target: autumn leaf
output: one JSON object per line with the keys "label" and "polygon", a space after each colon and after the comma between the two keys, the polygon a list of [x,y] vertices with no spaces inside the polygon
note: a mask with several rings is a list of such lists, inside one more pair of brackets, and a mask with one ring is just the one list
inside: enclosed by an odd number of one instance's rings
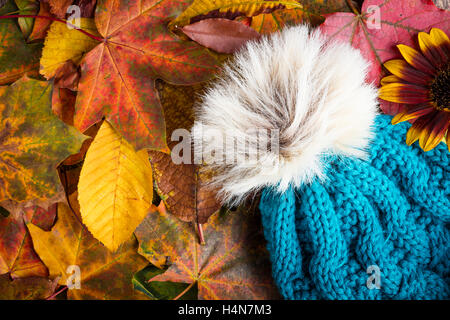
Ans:
{"label": "autumn leaf", "polygon": [[34,251],[31,238],[21,216],[11,214],[7,217],[0,217],[0,274],[9,273],[12,278],[17,278],[34,276],[47,277],[48,275],[48,271],[46,267],[39,258]]}
{"label": "autumn leaf", "polygon": [[[44,39],[47,34],[47,32],[52,22],[51,20],[47,19],[37,18],[34,22],[32,31],[28,38],[28,42]],[[48,3],[43,1],[39,1],[39,10],[38,15],[40,16],[44,16],[51,17],[50,10]]]}
{"label": "autumn leaf", "polygon": [[[39,62],[42,46],[42,44],[27,44],[23,35],[16,22],[14,19],[0,19],[0,32],[1,36],[0,57],[0,85],[9,84],[27,74],[31,76],[38,74]],[[0,15],[5,15],[17,11],[17,7],[13,3],[13,1],[8,1],[4,7],[0,8]]]}
{"label": "autumn leaf", "polygon": [[73,0],[41,0],[49,4],[51,13],[58,17],[62,19],[65,18],[66,13],[68,6],[72,4]]}
{"label": "autumn leaf", "polygon": [[219,202],[216,198],[216,192],[207,185],[209,178],[205,173],[199,172],[199,166],[194,164],[176,164],[172,161],[171,156],[161,152],[151,151],[149,154],[153,170],[156,187],[158,194],[164,202],[169,212],[184,221],[195,221],[199,223],[205,223],[211,215],[219,210],[221,206]]}
{"label": "autumn leaf", "polygon": [[183,27],[182,30],[188,37],[200,44],[221,53],[233,53],[240,49],[244,45],[246,41],[258,39],[260,38],[260,34],[253,29],[239,22],[221,18],[213,18],[211,19],[206,19]]}
{"label": "autumn leaf", "polygon": [[0,202],[4,200],[13,200],[19,202],[36,199],[46,200],[52,197],[62,190],[56,170],[57,165],[69,155],[78,151],[85,137],[74,128],[66,125],[51,112],[51,83],[35,80],[24,77],[9,87],[0,87],[0,173]]}
{"label": "autumn leaf", "polygon": [[57,203],[54,203],[46,209],[35,205],[24,208],[23,215],[24,220],[26,224],[32,223],[45,231],[50,231],[55,222],[56,218],[57,210]]}
{"label": "autumn leaf", "polygon": [[228,212],[212,216],[208,223],[204,225],[204,234],[207,245],[200,245],[196,234],[190,230],[185,230],[190,236],[189,247],[164,273],[152,278],[152,281],[167,281],[185,283],[198,286],[198,299],[273,299],[278,298],[278,294],[271,277],[271,269],[259,219],[257,215],[243,211],[244,212]]}
{"label": "autumn leaf", "polygon": [[[167,206],[170,212],[185,221],[197,220],[198,216],[200,224],[205,222],[211,214],[219,210],[220,205],[216,199],[216,195],[214,191],[204,186],[202,182],[196,180],[198,167],[196,165],[182,164],[175,165],[170,156],[157,151],[150,151],[149,154],[154,170],[153,172],[157,191],[159,195]],[[158,80],[157,85],[158,91],[164,111],[166,120],[168,137],[171,137],[175,129],[183,128],[187,129],[191,128],[194,122],[194,104],[198,102],[200,96],[204,89],[204,85],[201,84],[193,86],[176,86]]]}
{"label": "autumn leaf", "polygon": [[151,204],[153,195],[152,172],[146,149],[137,153],[131,145],[122,137],[116,131],[108,121],[104,121],[88,150],[81,171],[78,186],[78,198],[83,222],[88,228],[95,238],[99,240],[110,250],[115,251],[124,241],[128,240],[136,228],[147,214]]}
{"label": "autumn leaf", "polygon": [[160,78],[174,84],[192,84],[209,79],[215,71],[218,63],[214,57],[204,48],[191,41],[181,41],[166,28],[167,23],[186,8],[191,1],[162,0],[156,3],[152,1],[122,1],[98,0],[95,20],[99,32],[106,40],[88,53],[81,64],[81,76],[75,109],[74,125],[82,131],[105,117],[137,150],[144,148],[168,151],[166,143],[164,119],[155,89],[154,80]]}
{"label": "autumn leaf", "polygon": [[[186,232],[192,225],[182,222],[174,216],[167,213],[162,202],[158,207],[152,206],[152,209],[142,222],[136,229],[134,233],[139,242],[139,247],[138,252],[148,260],[153,265],[161,269],[172,263],[185,251],[189,244],[190,234]],[[196,232],[193,228],[192,232]]]}
{"label": "autumn leaf", "polygon": [[[279,10],[275,10],[273,13],[261,14],[253,17],[251,23],[251,27],[261,34],[267,34],[278,31],[287,25],[293,25],[298,24],[306,20],[304,11],[300,9],[283,9]],[[320,16],[311,19],[314,23],[311,24],[319,24],[321,20]]]}
{"label": "autumn leaf", "polygon": [[[53,22],[51,25],[46,37],[41,59],[40,62],[40,73],[48,79],[50,79],[54,77],[58,69],[64,65],[68,59],[70,60],[77,65],[81,60],[84,54],[88,52],[98,44],[99,42],[80,32],[75,29],[70,29],[66,24],[59,22]],[[95,24],[93,19],[85,18],[80,18],[80,28],[95,36],[99,35],[96,29]]]}
{"label": "autumn leaf", "polygon": [[10,279],[8,275],[0,275],[0,300],[32,300],[43,299],[47,298],[53,294],[54,290],[54,285],[53,281],[47,278],[41,277],[31,277],[15,279]]}
{"label": "autumn leaf", "polygon": [[50,277],[61,276],[59,283],[65,286],[71,273],[67,274],[67,267],[75,265],[80,267],[81,288],[76,290],[68,290],[68,299],[145,299],[145,295],[133,290],[132,280],[133,274],[147,265],[146,260],[137,253],[137,244],[134,236],[122,245],[116,253],[112,253],[96,240],[92,236],[71,211],[66,204],[58,203],[58,220],[50,232],[46,232],[33,225],[29,225],[29,229],[36,251],[49,269]]}
{"label": "autumn leaf", "polygon": [[164,112],[167,136],[171,137],[174,130],[182,128],[189,129],[193,126],[195,118],[194,111],[194,104],[199,102],[201,95],[204,91],[206,85],[205,83],[201,83],[190,86],[174,85],[158,79],[155,84]]}
{"label": "autumn leaf", "polygon": [[[35,15],[38,11],[38,5],[36,1],[34,0],[14,0],[19,10],[19,14],[22,15]],[[22,18],[18,18],[18,23],[21,30],[25,38],[28,38],[32,31],[34,23],[34,18],[24,18],[20,17]]]}
{"label": "autumn leaf", "polygon": [[321,31],[333,39],[339,39],[348,42],[354,47],[360,50],[362,54],[371,64],[368,82],[374,82],[377,86],[381,77],[382,63],[400,55],[395,45],[401,43],[413,46],[414,36],[421,31],[428,31],[433,27],[437,27],[447,31],[450,27],[449,13],[438,9],[430,2],[418,0],[411,0],[406,3],[402,1],[384,0],[365,0],[362,6],[361,14],[343,12],[328,14],[325,21],[320,27]]}
{"label": "autumn leaf", "polygon": [[181,27],[208,18],[222,18],[233,19],[239,16],[244,16],[251,17],[263,13],[271,12],[277,9],[285,9],[302,8],[304,7],[295,0],[281,1],[242,0],[194,0],[194,2],[180,15],[170,24],[173,27]]}
{"label": "autumn leaf", "polygon": [[159,269],[154,266],[147,266],[146,268],[136,273],[133,277],[132,281],[135,289],[145,294],[152,299],[165,300],[171,300],[177,298],[181,300],[196,300],[198,296],[198,288],[185,283],[169,282],[164,282],[154,281],[149,283],[148,280],[163,272],[167,269]]}
{"label": "autumn leaf", "polygon": [[298,2],[302,3],[303,8],[283,9],[279,9],[269,13],[264,13],[253,17],[251,23],[251,27],[262,34],[266,34],[281,30],[283,28],[288,25],[294,25],[302,23],[307,23],[312,26],[317,26],[323,23],[324,19],[323,15],[334,12],[341,12],[350,10],[347,4],[346,0],[303,0]]}

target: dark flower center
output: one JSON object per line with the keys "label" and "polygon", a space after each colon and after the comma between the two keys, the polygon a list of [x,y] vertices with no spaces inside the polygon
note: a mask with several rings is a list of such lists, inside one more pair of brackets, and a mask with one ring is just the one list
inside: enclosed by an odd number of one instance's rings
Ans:
{"label": "dark flower center", "polygon": [[437,109],[441,110],[450,111],[450,105],[449,107],[450,99],[450,63],[446,63],[448,64],[442,68],[438,73],[431,85],[431,98],[435,105]]}

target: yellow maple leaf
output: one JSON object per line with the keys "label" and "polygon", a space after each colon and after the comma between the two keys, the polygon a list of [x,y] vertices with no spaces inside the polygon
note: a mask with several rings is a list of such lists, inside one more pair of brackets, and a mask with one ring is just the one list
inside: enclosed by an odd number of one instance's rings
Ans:
{"label": "yellow maple leaf", "polygon": [[153,193],[152,171],[146,150],[137,151],[113,128],[109,122],[104,121],[86,154],[85,161],[81,171],[78,186],[79,193],[78,198],[83,222],[91,232],[93,236],[114,252],[122,243],[128,239],[147,214],[151,205]]}
{"label": "yellow maple leaf", "polygon": [[[46,36],[40,64],[40,73],[48,79],[52,78],[59,67],[63,65],[68,60],[72,60],[75,64],[79,64],[84,54],[88,52],[96,46],[99,42],[82,33],[77,30],[69,28],[66,24],[59,22],[53,22],[50,27]],[[80,18],[80,28],[96,36],[100,36],[95,25],[94,19]]]}

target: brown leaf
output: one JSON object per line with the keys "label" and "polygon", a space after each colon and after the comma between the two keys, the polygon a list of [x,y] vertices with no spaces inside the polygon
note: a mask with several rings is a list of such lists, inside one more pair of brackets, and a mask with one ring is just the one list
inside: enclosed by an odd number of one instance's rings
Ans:
{"label": "brown leaf", "polygon": [[64,88],[54,87],[52,94],[52,109],[55,115],[56,115],[64,122],[69,125],[73,125],[74,109],[75,102],[76,98],[76,94],[71,90]]}
{"label": "brown leaf", "polygon": [[188,130],[191,128],[194,123],[194,105],[198,100],[199,94],[204,90],[204,84],[198,84],[191,86],[172,85],[162,80],[156,80],[155,85],[163,108],[166,125],[166,134],[169,141],[174,130],[181,128]]}
{"label": "brown leaf", "polygon": [[54,291],[54,287],[53,283],[50,279],[42,277],[30,277],[11,280],[8,275],[0,275],[0,300],[27,300],[44,299],[52,295]]}
{"label": "brown leaf", "polygon": [[172,161],[171,156],[165,153],[156,151],[149,151],[150,160],[153,169],[156,188],[159,195],[164,202],[169,212],[184,221],[195,221],[199,223],[205,223],[211,215],[220,209],[221,205],[217,200],[215,191],[206,186],[208,178],[205,174],[199,172],[198,166],[194,164],[176,164]]}
{"label": "brown leaf", "polygon": [[68,60],[63,64],[55,71],[54,82],[54,87],[65,88],[75,91],[77,90],[78,84],[80,78],[80,74],[78,69],[76,65],[74,64],[72,60]]}
{"label": "brown leaf", "polygon": [[80,8],[81,13],[81,17],[90,18],[94,16],[96,3],[98,1],[94,0],[78,0],[74,1],[74,4],[79,6]]}
{"label": "brown leaf", "polygon": [[214,18],[212,19],[206,19],[183,27],[182,30],[188,37],[202,45],[221,53],[233,53],[237,51],[249,40],[260,39],[260,34],[250,27],[237,21],[219,18]]}
{"label": "brown leaf", "polygon": [[41,0],[49,4],[51,13],[58,17],[62,19],[65,18],[68,6],[72,4],[73,0]]}
{"label": "brown leaf", "polygon": [[168,281],[194,284],[198,285],[198,299],[275,299],[279,297],[271,276],[271,269],[260,222],[259,215],[243,211],[241,212],[228,212],[212,216],[208,223],[204,225],[204,234],[207,245],[200,245],[196,233],[192,231],[192,226],[188,225],[183,234],[189,235],[189,246],[173,264],[164,273],[153,278],[152,281]]}

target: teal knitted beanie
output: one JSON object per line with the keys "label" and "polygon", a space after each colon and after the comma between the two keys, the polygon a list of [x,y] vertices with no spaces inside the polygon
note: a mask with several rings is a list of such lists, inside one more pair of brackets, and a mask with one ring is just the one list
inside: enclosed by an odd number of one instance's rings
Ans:
{"label": "teal knitted beanie", "polygon": [[[378,114],[377,88],[366,81],[369,63],[349,44],[336,42],[305,26],[294,26],[257,41],[251,41],[225,66],[221,75],[207,90],[199,107],[193,131],[195,146],[201,146],[204,169],[214,174],[211,183],[225,203],[234,204],[261,190],[260,209],[263,227],[272,264],[273,276],[281,294],[288,299],[449,299],[450,241],[450,170],[447,146],[443,143],[425,153],[416,143],[409,147],[405,142],[406,131],[412,125],[407,122],[392,126],[390,116]],[[226,161],[221,161],[220,155],[225,155]]]}
{"label": "teal knitted beanie", "polygon": [[271,258],[274,279],[285,299],[449,299],[450,237],[448,225],[450,221],[450,171],[447,147],[442,143],[433,150],[425,153],[416,144],[409,148],[404,142],[404,137],[410,124],[406,123],[394,126],[390,124],[390,116],[378,116],[375,123],[376,135],[370,148],[369,160],[330,158],[326,170],[327,181],[315,181],[300,188],[291,188],[281,194],[269,188],[263,190],[260,208],[267,245]]}

